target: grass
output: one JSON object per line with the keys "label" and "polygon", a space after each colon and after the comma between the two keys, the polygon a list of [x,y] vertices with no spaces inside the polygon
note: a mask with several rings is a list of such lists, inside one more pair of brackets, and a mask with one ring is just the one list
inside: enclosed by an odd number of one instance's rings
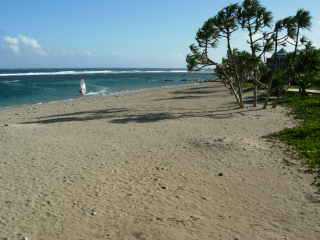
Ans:
{"label": "grass", "polygon": [[250,82],[246,82],[242,83],[242,88],[245,89],[253,89],[255,87],[254,83]]}
{"label": "grass", "polygon": [[281,140],[292,146],[305,158],[308,165],[312,170],[319,172],[320,168],[320,96],[308,96],[304,97],[293,95],[288,95],[283,99],[282,103],[285,104],[291,108],[296,118],[301,120],[301,123],[297,127],[290,129],[286,129],[275,135]]}

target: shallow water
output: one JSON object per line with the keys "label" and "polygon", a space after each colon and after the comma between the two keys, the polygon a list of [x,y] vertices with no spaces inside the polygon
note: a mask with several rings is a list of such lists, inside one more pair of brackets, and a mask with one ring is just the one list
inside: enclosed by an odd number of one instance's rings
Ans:
{"label": "shallow water", "polygon": [[121,92],[135,91],[142,89],[178,85],[200,81],[212,80],[215,76],[211,73],[207,72],[190,73],[183,69],[30,69],[26,70],[22,69],[16,69],[14,70],[0,70],[0,107],[14,106],[24,104],[32,104],[60,100],[65,100],[79,97],[79,83],[81,78],[85,79],[87,87],[87,95],[109,95]]}

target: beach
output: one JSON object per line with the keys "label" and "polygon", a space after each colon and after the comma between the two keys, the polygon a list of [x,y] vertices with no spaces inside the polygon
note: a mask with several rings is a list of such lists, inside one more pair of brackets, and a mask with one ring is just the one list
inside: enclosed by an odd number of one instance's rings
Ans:
{"label": "beach", "polygon": [[202,239],[266,239],[315,240],[320,239],[320,209],[319,200],[312,185],[313,176],[305,173],[300,160],[288,147],[265,136],[298,124],[289,114],[289,110],[281,107],[265,110],[250,108],[239,110],[230,92],[219,81],[168,88],[147,90],[126,95],[98,97],[84,97],[69,101],[60,101],[43,104],[11,108],[0,111],[0,239],[43,239],[47,240],[114,239],[142,240],[153,239]]}

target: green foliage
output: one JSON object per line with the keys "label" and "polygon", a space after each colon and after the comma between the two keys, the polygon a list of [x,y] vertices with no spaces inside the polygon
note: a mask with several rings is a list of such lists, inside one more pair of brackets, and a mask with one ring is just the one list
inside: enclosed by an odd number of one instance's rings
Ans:
{"label": "green foliage", "polygon": [[310,42],[306,44],[305,50],[298,52],[296,56],[289,55],[290,63],[294,72],[295,76],[296,82],[295,82],[298,86],[302,95],[306,95],[306,89],[319,84],[320,66],[320,50],[313,47]]}
{"label": "green foliage", "polygon": [[208,49],[210,47],[214,48],[217,47],[218,40],[219,36],[219,31],[217,27],[214,24],[211,18],[203,24],[202,28],[199,29],[196,36],[196,40],[198,44],[199,47]]}
{"label": "green foliage", "polygon": [[277,21],[275,24],[272,37],[275,45],[275,50],[274,55],[277,53],[279,45],[280,46],[284,47],[288,45],[288,40],[293,39],[295,39],[296,33],[296,26],[294,18],[290,16],[283,19]]}
{"label": "green foliage", "polygon": [[[261,57],[265,52],[271,51],[273,47],[273,43],[272,32],[268,32],[264,31],[266,27],[267,28],[271,27],[272,21],[273,20],[272,13],[262,6],[258,0],[244,0],[238,14],[238,20],[243,29],[246,29],[248,32],[249,40],[248,42],[250,46],[251,50],[251,56],[257,56]],[[261,35],[262,33],[262,37],[256,37],[256,35]]]}
{"label": "green foliage", "polygon": [[310,12],[303,9],[299,9],[296,14],[292,19],[292,22],[294,26],[296,34],[295,38],[294,42],[295,41],[294,45],[295,45],[294,55],[295,57],[298,51],[299,42],[304,43],[304,38],[303,36],[300,40],[300,31],[304,29],[310,29],[312,25]]}
{"label": "green foliage", "polygon": [[238,29],[237,18],[239,8],[238,4],[231,4],[229,5],[218,12],[216,16],[212,18],[213,21],[215,25],[219,28],[220,32],[224,33],[225,30],[229,30],[229,32],[235,31]]}
{"label": "green foliage", "polygon": [[200,63],[201,55],[197,46],[193,44],[190,47],[191,54],[188,54],[186,58],[187,66],[187,67],[189,71],[193,71]]}
{"label": "green foliage", "polygon": [[249,52],[245,51],[239,51],[235,48],[232,52],[233,63],[236,67],[235,68],[239,77],[239,79],[242,83],[247,82],[252,82],[252,81],[255,76],[255,70],[263,70],[263,64],[261,60],[261,59],[252,56]]}
{"label": "green foliage", "polygon": [[243,28],[249,28],[253,27],[254,31],[253,33],[257,33],[261,28],[262,27],[270,27],[273,17],[272,18],[272,13],[262,6],[258,0],[244,0],[241,8],[239,14],[239,21]]}
{"label": "green foliage", "polygon": [[239,29],[237,18],[238,17],[238,13],[240,9],[238,5],[239,4],[231,4],[229,5],[218,12],[217,15],[212,18],[211,17],[212,24],[214,24],[219,31],[219,37],[221,38],[225,38],[227,41],[228,54],[230,54],[231,48],[230,40],[232,33],[233,33]]}
{"label": "green foliage", "polygon": [[296,23],[297,28],[301,28],[310,29],[312,25],[311,20],[311,16],[309,11],[303,9],[299,9],[296,14],[294,18],[294,20]]}
{"label": "green foliage", "polygon": [[[255,99],[254,104],[256,107],[258,87],[268,89],[266,94],[265,107],[267,107],[269,98],[272,93],[276,93],[279,97],[287,86],[289,81],[298,84],[300,90],[303,95],[310,86],[316,86],[320,87],[320,71],[317,69],[320,65],[320,58],[319,51],[313,48],[306,38],[302,36],[302,30],[311,28],[311,17],[309,12],[303,9],[299,9],[295,15],[283,18],[278,21],[272,26],[273,18],[272,13],[265,8],[258,0],[244,0],[240,4],[230,4],[224,8],[218,11],[216,15],[208,19],[198,31],[196,35],[196,44],[191,45],[190,50],[190,54],[186,58],[188,69],[193,71],[197,71],[207,67],[214,67],[217,75],[233,92],[240,107],[243,107],[242,100],[242,85],[248,83],[254,84],[254,95]],[[248,44],[250,49],[250,53],[241,50],[233,49],[231,45],[232,41],[233,33],[241,29],[248,33]],[[216,48],[223,40],[226,44],[226,55],[220,64],[213,60],[212,56],[209,56],[210,49]],[[282,53],[281,57],[277,57],[278,49],[286,47],[290,45],[294,47],[294,52],[286,57]],[[269,59],[267,65],[265,62],[266,53],[274,51],[273,57]],[[303,51],[299,50],[301,46],[305,47]]]}
{"label": "green foliage", "polygon": [[301,155],[305,157],[310,167],[320,169],[320,96],[306,97],[291,96],[287,96],[284,102],[293,109],[294,113],[298,119],[302,120],[302,123],[298,127],[284,130],[277,135],[281,140],[295,147]]}
{"label": "green foliage", "polygon": [[281,69],[278,69],[274,71],[272,75],[272,94],[276,95],[277,96],[282,96],[285,91],[285,87],[287,83],[287,73],[286,71]]}

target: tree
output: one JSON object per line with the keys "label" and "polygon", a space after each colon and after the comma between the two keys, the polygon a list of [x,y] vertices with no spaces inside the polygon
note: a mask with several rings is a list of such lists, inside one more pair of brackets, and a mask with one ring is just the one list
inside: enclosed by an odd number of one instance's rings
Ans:
{"label": "tree", "polygon": [[297,54],[299,43],[300,42],[304,40],[303,38],[300,38],[301,30],[306,29],[310,29],[312,25],[311,21],[311,17],[310,12],[303,9],[299,9],[293,19],[292,19],[296,29],[296,33],[294,45],[295,49],[294,50],[294,58]]}
{"label": "tree", "polygon": [[259,73],[263,73],[264,72],[263,65],[262,61],[260,59],[252,57],[252,56],[249,52],[245,51],[240,51],[234,48],[233,53],[234,64],[237,66],[237,73],[239,77],[239,81],[241,85],[242,84],[246,82],[250,82],[255,76],[256,72],[255,71],[257,68]]}
{"label": "tree", "polygon": [[[272,32],[266,32],[265,29],[270,27],[272,22],[272,13],[262,6],[258,0],[244,0],[240,9],[238,17],[238,20],[241,25],[243,29],[247,30],[249,39],[248,43],[249,43],[252,58],[257,58],[257,63],[265,53],[271,51],[273,43]],[[257,107],[258,86],[265,86],[260,81],[258,77],[260,75],[258,71],[258,66],[254,66],[254,75],[252,80],[255,84],[254,93],[254,107]]]}
{"label": "tree", "polygon": [[[198,70],[210,66],[215,66],[217,72],[223,80],[225,84],[229,86],[237,101],[240,107],[243,108],[243,104],[242,95],[238,96],[242,89],[235,90],[235,82],[239,89],[241,86],[235,67],[237,66],[231,62],[233,62],[231,42],[231,37],[234,32],[238,30],[238,25],[237,18],[239,6],[236,4],[231,4],[219,11],[217,15],[208,19],[197,33],[196,40],[198,45],[193,45],[190,47],[191,53],[187,56],[188,70]],[[211,48],[215,48],[220,40],[226,40],[227,44],[227,58],[222,65],[213,61],[208,55],[209,49]]]}
{"label": "tree", "polygon": [[289,85],[296,82],[297,80],[297,76],[294,70],[294,66],[297,54],[298,54],[299,46],[302,45],[306,44],[307,40],[303,35],[301,38],[301,34],[302,30],[306,29],[310,29],[312,24],[311,23],[311,17],[309,11],[307,11],[303,9],[299,9],[296,14],[292,19],[292,25],[293,23],[295,33],[293,39],[292,37],[292,41],[288,41],[294,48],[294,52],[291,60],[291,64],[289,66],[290,77],[289,81]]}
{"label": "tree", "polygon": [[231,39],[232,34],[239,29],[237,18],[239,10],[239,8],[238,4],[231,4],[219,11],[216,16],[211,19],[212,23],[216,26],[219,31],[219,37],[221,38],[225,38],[227,42],[227,56],[228,56],[232,54]]}
{"label": "tree", "polygon": [[318,77],[320,73],[320,51],[313,47],[310,41],[305,46],[305,50],[298,52],[298,53],[294,58],[294,70],[296,74],[297,78],[297,84],[299,88],[299,91],[301,95],[306,95],[306,92],[307,88],[311,87],[318,79]]}
{"label": "tree", "polygon": [[228,74],[225,77],[229,78],[231,82],[232,88],[237,88],[237,95],[236,97],[239,104],[240,108],[243,108],[244,106],[242,95],[242,82],[238,73],[239,71],[238,66],[235,62],[235,58],[233,53],[233,49],[231,45],[231,38],[232,34],[238,30],[239,28],[237,17],[240,9],[238,4],[231,4],[219,11],[216,16],[212,18],[212,21],[219,31],[219,37],[225,39],[227,43],[227,58],[223,62],[224,70],[225,68],[224,74]]}
{"label": "tree", "polygon": [[283,72],[279,67],[278,51],[278,47],[281,46],[285,47],[287,44],[289,39],[290,39],[294,38],[295,34],[295,28],[294,24],[293,17],[287,17],[276,22],[275,26],[274,27],[272,38],[273,38],[274,46],[274,52],[271,60],[272,62],[272,68],[274,68],[269,71],[273,71],[275,72],[274,77],[270,72],[267,76],[268,80],[268,85],[267,94],[264,105],[264,109],[266,109],[272,92],[273,80],[275,79],[279,83],[278,78],[279,80],[279,76],[284,76]]}
{"label": "tree", "polygon": [[193,44],[190,47],[190,49],[191,53],[187,55],[187,58],[186,58],[188,70],[193,71],[198,71],[202,69],[203,68],[210,66],[217,66],[218,64],[209,58],[208,53],[209,49],[212,48],[216,48],[219,40],[219,36],[218,35],[219,33],[217,28],[213,25],[211,20],[209,18],[209,20],[205,22],[203,26],[198,31],[196,37],[197,45]]}
{"label": "tree", "polygon": [[[311,28],[311,17],[308,11],[302,9],[298,10],[295,16],[284,18],[280,20],[272,27],[273,16],[271,12],[261,5],[259,0],[244,0],[241,4],[231,4],[221,10],[214,16],[207,20],[197,33],[196,38],[196,43],[190,46],[191,53],[187,56],[188,69],[197,71],[207,67],[213,67],[217,76],[230,88],[235,97],[237,102],[242,109],[244,106],[242,95],[242,86],[244,82],[250,82],[254,84],[254,97],[253,106],[257,107],[258,87],[267,88],[267,95],[264,107],[266,108],[274,86],[278,90],[284,89],[288,80],[290,75],[299,79],[298,83],[302,92],[304,92],[310,81],[314,82],[313,78],[320,79],[320,71],[308,65],[320,64],[319,52],[315,51],[308,42],[305,37],[301,36],[301,30]],[[232,48],[232,38],[234,33],[241,28],[247,32],[249,49],[249,52]],[[221,62],[215,61],[209,56],[212,51],[221,41],[225,41],[226,45],[226,55]],[[278,50],[280,46],[284,49],[289,44],[294,47],[294,52],[286,56],[282,55],[282,63],[279,64]],[[273,51],[273,57],[266,62],[266,54]],[[299,46],[306,46],[303,51],[299,51]]]}

